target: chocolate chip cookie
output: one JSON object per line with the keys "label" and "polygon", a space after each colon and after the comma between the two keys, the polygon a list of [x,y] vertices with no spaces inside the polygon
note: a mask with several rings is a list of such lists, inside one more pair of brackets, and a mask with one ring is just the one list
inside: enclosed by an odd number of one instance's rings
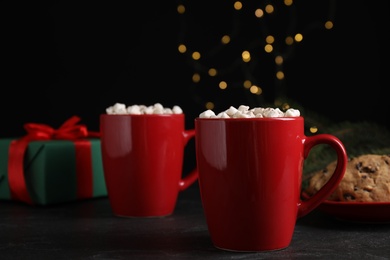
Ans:
{"label": "chocolate chip cookie", "polygon": [[[390,155],[365,154],[357,157],[351,158],[348,163],[345,174],[335,191],[331,194],[328,200],[337,201],[360,202],[390,202]],[[322,170],[315,173],[311,178],[308,186],[305,192],[310,195],[315,194],[330,178],[336,166],[336,161],[333,161]]]}

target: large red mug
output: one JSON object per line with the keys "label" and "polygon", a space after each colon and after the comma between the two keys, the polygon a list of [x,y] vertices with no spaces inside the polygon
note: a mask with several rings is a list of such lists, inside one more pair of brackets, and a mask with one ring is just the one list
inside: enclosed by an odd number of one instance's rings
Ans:
{"label": "large red mug", "polygon": [[198,174],[196,169],[187,174],[183,174],[183,164],[186,145],[190,139],[195,137],[195,129],[185,130],[185,114],[100,114],[100,123],[102,160],[109,201],[114,214],[118,216],[131,217],[160,217],[172,214],[174,210],[179,192],[186,189],[197,180]]}
{"label": "large red mug", "polygon": [[[345,148],[339,139],[332,135],[326,134],[320,134],[307,137],[304,133],[304,117],[253,118],[195,118],[195,124],[196,136],[195,140],[200,192],[206,220],[212,242],[217,248],[236,251],[265,251],[282,249],[288,247],[291,242],[297,219],[307,214],[315,208],[332,193],[344,175],[347,163],[347,156]],[[331,146],[337,154],[337,166],[329,182],[317,193],[308,200],[301,200],[301,183],[304,162],[313,146],[326,144]]]}

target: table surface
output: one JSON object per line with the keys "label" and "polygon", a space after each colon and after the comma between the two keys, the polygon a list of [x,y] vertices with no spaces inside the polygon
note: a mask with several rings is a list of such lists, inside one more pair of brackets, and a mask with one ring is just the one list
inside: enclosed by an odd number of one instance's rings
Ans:
{"label": "table surface", "polygon": [[106,197],[47,206],[32,206],[12,201],[0,201],[0,259],[188,259],[355,259],[390,259],[390,224],[366,224],[341,221],[316,210],[301,218],[297,222],[293,238],[289,247],[281,250],[267,252],[247,253],[226,251],[214,247],[210,238],[204,216],[198,186],[194,185],[188,189],[180,193],[174,213],[169,216],[158,218],[129,218],[117,217],[112,214],[109,202]]}

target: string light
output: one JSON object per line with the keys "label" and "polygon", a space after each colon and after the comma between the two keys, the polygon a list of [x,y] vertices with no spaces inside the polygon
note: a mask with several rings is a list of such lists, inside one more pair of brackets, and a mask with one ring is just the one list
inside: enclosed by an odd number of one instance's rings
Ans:
{"label": "string light", "polygon": [[[314,28],[318,28],[316,24],[321,23],[320,29],[331,30],[333,26],[333,15],[334,2],[330,2],[330,15],[319,22],[317,20],[299,23],[298,6],[291,0],[273,2],[267,1],[258,3],[238,1],[233,2],[225,1],[214,11],[211,7],[195,1],[180,3],[177,7],[177,12],[180,16],[181,30],[179,36],[178,51],[187,58],[188,65],[194,70],[190,83],[195,100],[203,107],[208,109],[215,108],[219,104],[224,105],[222,92],[226,93],[235,89],[240,89],[246,93],[246,97],[257,106],[261,106],[268,101],[264,97],[265,93],[273,97],[272,103],[286,110],[289,106],[286,100],[286,76],[284,70],[284,64],[292,55],[295,49]],[[269,73],[270,66],[274,72]]]}

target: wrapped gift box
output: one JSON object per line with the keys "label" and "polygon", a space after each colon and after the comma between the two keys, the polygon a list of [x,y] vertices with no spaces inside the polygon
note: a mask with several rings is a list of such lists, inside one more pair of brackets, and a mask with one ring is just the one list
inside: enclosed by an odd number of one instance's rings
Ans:
{"label": "wrapped gift box", "polygon": [[[33,141],[29,142],[24,155],[24,166],[23,164],[25,182],[29,196],[34,204],[39,205],[46,205],[72,201],[82,199],[107,196],[107,192],[104,178],[101,154],[100,138],[89,138],[84,140],[53,140]],[[10,190],[9,175],[9,169],[8,167],[10,152],[9,148],[13,139],[0,139],[0,199],[9,200],[13,200],[12,193]],[[79,144],[91,146],[87,150],[91,154],[81,156],[77,151]]]}

